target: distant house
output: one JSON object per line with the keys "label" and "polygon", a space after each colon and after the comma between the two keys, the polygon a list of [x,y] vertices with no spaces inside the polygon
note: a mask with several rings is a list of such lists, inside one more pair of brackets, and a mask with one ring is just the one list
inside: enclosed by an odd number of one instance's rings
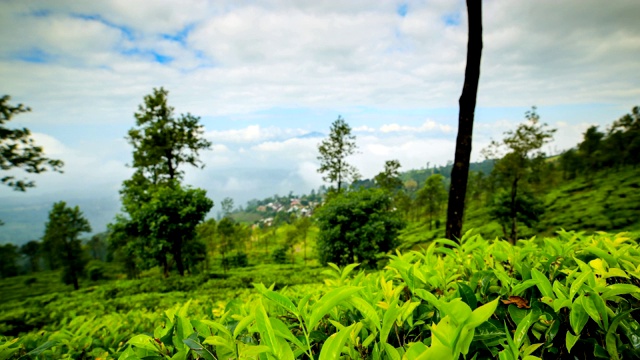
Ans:
{"label": "distant house", "polygon": [[267,207],[263,205],[262,206],[258,206],[257,209],[258,212],[265,212],[267,211]]}

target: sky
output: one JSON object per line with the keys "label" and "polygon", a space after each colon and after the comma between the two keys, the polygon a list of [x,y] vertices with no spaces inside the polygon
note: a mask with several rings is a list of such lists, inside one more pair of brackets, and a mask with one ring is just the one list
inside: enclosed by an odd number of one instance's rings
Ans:
{"label": "sky", "polygon": [[[0,0],[0,94],[10,95],[12,104],[23,103],[33,110],[15,117],[7,126],[29,128],[48,156],[65,161],[64,174],[48,173],[27,177],[36,181],[37,187],[21,193],[0,187],[0,208],[11,199],[54,201],[84,197],[117,199],[122,182],[131,175],[132,148],[123,137],[135,125],[134,112],[153,88],[164,87],[177,114],[190,113],[199,117],[213,149],[201,153],[204,169],[185,168],[185,183],[205,189],[218,207],[223,197],[232,197],[237,204],[275,194],[307,193],[325,183],[318,170],[317,147],[333,121],[341,115],[353,129],[360,152],[349,159],[366,179],[381,171],[386,160],[397,159],[405,170],[445,164],[453,159],[457,129],[458,103],[464,78],[467,38],[467,19],[465,1],[317,0],[226,1],[112,0],[108,1],[40,0]],[[483,1],[484,46],[474,129],[472,160],[482,160],[480,150],[523,121],[525,112],[535,105],[542,121],[557,129],[554,141],[543,150],[554,155],[577,144],[588,126],[599,125],[601,130],[640,103],[640,2],[636,0],[599,1],[589,0]]]}

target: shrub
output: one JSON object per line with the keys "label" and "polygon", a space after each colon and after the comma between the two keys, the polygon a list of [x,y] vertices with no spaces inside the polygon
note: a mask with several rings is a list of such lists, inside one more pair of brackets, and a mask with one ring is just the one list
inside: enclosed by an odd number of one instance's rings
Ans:
{"label": "shrub", "polygon": [[398,232],[406,225],[400,213],[392,209],[391,199],[387,193],[378,189],[364,189],[335,195],[321,208],[317,212],[317,223],[320,230],[317,241],[317,248],[321,263],[326,264],[330,262],[340,265],[344,265],[354,262],[362,263],[366,267],[374,267],[377,254],[390,251],[396,247]]}

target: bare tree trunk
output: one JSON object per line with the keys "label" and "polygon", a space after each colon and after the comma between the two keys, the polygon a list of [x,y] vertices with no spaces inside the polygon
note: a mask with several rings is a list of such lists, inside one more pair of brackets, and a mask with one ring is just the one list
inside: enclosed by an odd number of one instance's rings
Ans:
{"label": "bare tree trunk", "polygon": [[511,202],[510,206],[511,226],[511,232],[508,240],[511,244],[515,244],[517,237],[517,210],[516,206],[518,179],[517,175],[513,181],[511,191]]}
{"label": "bare tree trunk", "polygon": [[451,183],[448,201],[446,235],[448,239],[455,240],[460,238],[464,213],[464,207],[471,151],[474,115],[480,72],[481,55],[483,46],[482,39],[482,5],[481,0],[467,0],[467,6],[469,22],[468,33],[468,46],[465,78],[462,92],[459,102],[460,112],[454,164],[451,173]]}

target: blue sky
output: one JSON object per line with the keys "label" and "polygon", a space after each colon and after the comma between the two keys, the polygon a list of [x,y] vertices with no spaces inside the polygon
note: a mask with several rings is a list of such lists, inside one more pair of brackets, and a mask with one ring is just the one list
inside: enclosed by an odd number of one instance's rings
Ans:
{"label": "blue sky", "polygon": [[[318,138],[299,138],[309,132],[326,133],[332,121],[340,115],[353,127],[361,153],[350,159],[365,177],[371,177],[381,170],[385,160],[398,159],[405,169],[445,163],[453,158],[458,112],[457,103],[462,86],[466,54],[466,10],[464,1],[224,1],[44,1],[7,0],[0,2],[0,74],[3,94],[11,94],[13,103],[25,103],[34,111],[17,117],[9,125],[28,127],[50,156],[65,160],[65,174],[45,174],[35,177],[37,187],[24,194],[0,188],[0,204],[3,197],[62,199],[69,196],[107,196],[117,199],[120,183],[130,175],[131,147],[122,139],[134,123],[133,113],[152,88],[162,86],[170,91],[169,102],[178,112],[199,115],[214,149],[202,154],[205,170],[187,169],[186,183],[205,188],[216,203],[228,195],[239,203],[277,193],[306,192],[322,184],[316,159]],[[473,149],[475,161],[489,141],[523,121],[525,111],[535,104],[543,121],[558,129],[555,141],[545,150],[554,154],[577,144],[588,125],[607,125],[640,103],[640,21],[640,1],[626,0],[605,3],[593,0],[535,1],[486,0],[484,4],[484,46]]]}

